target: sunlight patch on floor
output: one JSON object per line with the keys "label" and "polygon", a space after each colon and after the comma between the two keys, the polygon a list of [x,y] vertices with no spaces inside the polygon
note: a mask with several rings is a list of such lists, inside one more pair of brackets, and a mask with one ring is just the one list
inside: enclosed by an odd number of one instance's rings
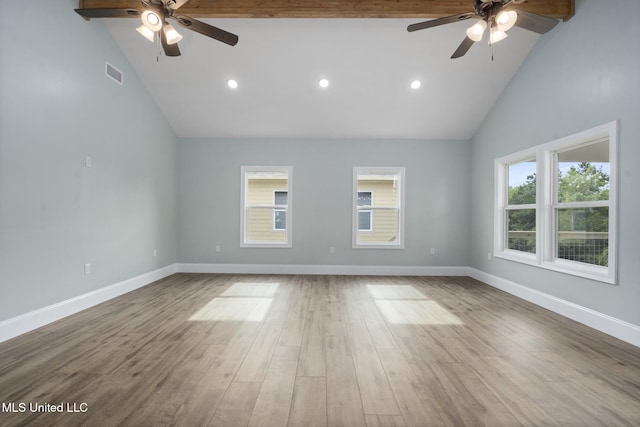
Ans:
{"label": "sunlight patch on floor", "polygon": [[403,300],[404,299],[414,300],[421,299],[428,299],[425,295],[410,285],[386,285],[368,284],[366,286],[370,294],[376,299],[394,300],[397,299]]}
{"label": "sunlight patch on floor", "polygon": [[279,283],[261,283],[241,282],[237,282],[224,292],[221,295],[221,297],[273,297],[279,287]]}
{"label": "sunlight patch on floor", "polygon": [[190,321],[252,321],[256,322],[263,321],[273,300],[272,298],[234,297],[219,297],[214,299],[189,318]]}
{"label": "sunlight patch on floor", "polygon": [[273,283],[237,282],[232,285],[219,296],[213,299],[188,319],[192,321],[248,321],[259,322],[264,320],[272,303],[272,302],[280,283]]}
{"label": "sunlight patch on floor", "polygon": [[435,301],[431,300],[377,300],[376,304],[389,323],[396,324],[442,325],[460,325],[464,324],[458,317],[448,311]]}

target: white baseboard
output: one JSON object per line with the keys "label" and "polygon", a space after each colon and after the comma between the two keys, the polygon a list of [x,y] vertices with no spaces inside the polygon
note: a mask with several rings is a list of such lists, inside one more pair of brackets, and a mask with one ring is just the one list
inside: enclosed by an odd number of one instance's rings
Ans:
{"label": "white baseboard", "polygon": [[43,326],[131,291],[140,288],[177,272],[177,265],[173,264],[120,282],[40,309],[0,322],[0,342],[2,342]]}
{"label": "white baseboard", "polygon": [[263,264],[214,264],[178,263],[178,272],[191,273],[246,274],[290,274],[313,275],[365,275],[388,276],[468,276],[468,267],[453,266],[449,267],[411,266],[378,266],[356,265],[285,265]]}
{"label": "white baseboard", "polygon": [[583,324],[633,345],[640,347],[640,326],[635,325],[607,315],[536,290],[482,271],[472,268],[468,268],[468,276],[501,290]]}
{"label": "white baseboard", "polygon": [[636,346],[640,348],[640,327],[519,284],[470,267],[382,266],[304,265],[232,264],[209,264],[179,263],[167,266],[79,296],[0,322],[0,343],[7,340],[149,284],[176,273],[287,274],[350,275],[409,276],[468,276],[523,299]]}

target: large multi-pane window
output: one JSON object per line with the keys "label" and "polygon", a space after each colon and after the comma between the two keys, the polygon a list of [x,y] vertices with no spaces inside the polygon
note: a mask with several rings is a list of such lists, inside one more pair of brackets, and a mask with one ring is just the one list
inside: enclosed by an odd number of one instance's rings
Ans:
{"label": "large multi-pane window", "polygon": [[291,195],[292,167],[274,167],[242,166],[241,171],[242,176],[241,239],[241,247],[291,247],[291,228],[292,220]]}
{"label": "large multi-pane window", "polygon": [[404,244],[403,232],[404,199],[404,168],[392,167],[379,167],[375,168],[363,167],[355,167],[353,183],[353,234],[352,239],[354,248],[402,248]]}
{"label": "large multi-pane window", "polygon": [[615,238],[617,123],[613,122],[599,127],[496,160],[496,205],[494,251],[495,256],[538,265],[542,267],[611,283],[615,283],[616,264]]}

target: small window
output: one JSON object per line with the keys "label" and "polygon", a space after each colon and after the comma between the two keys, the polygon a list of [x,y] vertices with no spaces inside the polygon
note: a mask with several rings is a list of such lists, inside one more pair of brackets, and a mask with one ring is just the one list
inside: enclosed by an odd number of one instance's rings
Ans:
{"label": "small window", "polygon": [[352,239],[354,248],[404,248],[404,235],[404,168],[382,167],[377,168],[355,167],[353,185],[353,234]]}
{"label": "small window", "polygon": [[241,213],[241,247],[291,247],[291,228],[292,220],[291,197],[291,187],[292,167],[268,167],[242,166],[241,171],[242,176]]}
{"label": "small window", "polygon": [[358,191],[358,231],[372,231],[372,211],[370,210],[372,202],[372,191]]}
{"label": "small window", "polygon": [[274,191],[274,203],[275,209],[274,208],[273,230],[286,230],[286,210],[288,195],[288,191]]}

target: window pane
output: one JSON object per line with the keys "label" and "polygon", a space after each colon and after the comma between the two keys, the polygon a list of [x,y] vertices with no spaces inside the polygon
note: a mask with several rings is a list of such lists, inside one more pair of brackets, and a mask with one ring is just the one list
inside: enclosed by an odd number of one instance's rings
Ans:
{"label": "window pane", "polygon": [[274,196],[274,204],[277,205],[287,205],[287,198],[288,192],[286,191],[275,191]]}
{"label": "window pane", "polygon": [[561,203],[605,200],[609,200],[609,145],[608,141],[598,143],[585,146],[576,149],[558,153],[558,200]]}
{"label": "window pane", "polygon": [[358,243],[392,243],[397,242],[398,238],[399,220],[399,209],[374,209],[370,211],[359,213],[359,220],[365,216],[360,214],[368,213],[372,225],[369,229],[360,228],[361,223],[359,222]]}
{"label": "window pane", "polygon": [[372,193],[369,191],[358,191],[358,197],[357,202],[358,206],[371,206],[372,198]]}
{"label": "window pane", "polygon": [[284,210],[275,210],[274,215],[275,213],[274,222],[274,229],[277,230],[285,230],[286,228],[286,211]]}
{"label": "window pane", "polygon": [[569,260],[608,267],[608,249],[609,207],[604,207],[592,208],[556,209],[556,216],[557,229],[556,236],[556,257]]}
{"label": "window pane", "polygon": [[517,209],[507,211],[507,222],[508,226],[507,241],[507,246],[509,249],[532,253],[536,253],[536,209]]}
{"label": "window pane", "polygon": [[372,224],[371,217],[372,213],[369,209],[365,211],[359,211],[358,214],[358,230],[365,231],[371,231],[372,229]]}
{"label": "window pane", "polygon": [[273,225],[272,222],[275,211],[273,208],[265,207],[248,207],[246,217],[247,227],[246,232],[247,240],[251,242],[257,242],[261,243],[272,242],[286,242],[286,229],[273,229]]}
{"label": "window pane", "polygon": [[536,204],[536,164],[535,160],[522,162],[508,165],[508,205]]}

